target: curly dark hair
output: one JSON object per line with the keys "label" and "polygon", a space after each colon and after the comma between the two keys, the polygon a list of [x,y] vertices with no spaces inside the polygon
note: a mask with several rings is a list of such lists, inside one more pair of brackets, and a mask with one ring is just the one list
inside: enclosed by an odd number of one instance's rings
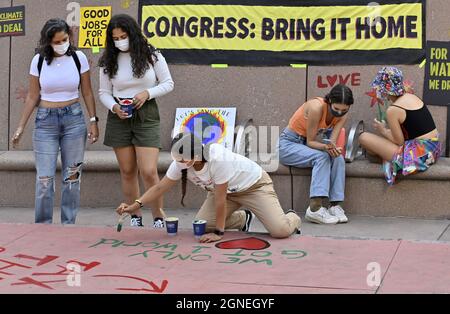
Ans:
{"label": "curly dark hair", "polygon": [[153,66],[155,61],[157,61],[157,57],[155,53],[157,51],[155,47],[148,43],[135,19],[128,15],[124,14],[112,16],[107,29],[106,48],[102,56],[99,61],[99,66],[104,68],[103,72],[112,78],[117,74],[118,68],[118,63],[117,61],[120,50],[115,47],[112,33],[114,29],[119,28],[128,35],[130,46],[130,53],[132,61],[133,76],[137,78],[142,78],[150,67],[149,63]]}
{"label": "curly dark hair", "polygon": [[[72,37],[72,32],[68,24],[63,20],[59,18],[54,18],[47,21],[43,27],[41,31],[41,36],[36,49],[36,53],[39,53],[46,61],[49,66],[54,58],[54,51],[51,45],[53,38],[56,33],[63,31],[69,35],[69,41]],[[71,55],[75,52],[76,48],[71,44],[69,48],[66,53],[66,55]]]}

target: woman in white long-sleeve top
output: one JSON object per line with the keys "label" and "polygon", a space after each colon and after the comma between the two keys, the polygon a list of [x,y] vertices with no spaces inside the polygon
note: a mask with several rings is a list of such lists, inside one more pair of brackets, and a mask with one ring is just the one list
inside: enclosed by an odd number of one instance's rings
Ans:
{"label": "woman in white long-sleeve top", "polygon": [[[133,202],[140,194],[138,172],[147,190],[159,182],[157,168],[160,146],[160,119],[158,107],[155,99],[172,91],[174,84],[167,63],[161,53],[148,43],[136,21],[130,16],[122,14],[112,17],[107,30],[106,49],[99,62],[100,70],[100,100],[109,110],[105,134],[104,144],[113,148],[120,167],[123,194],[127,202]],[[162,198],[158,198],[152,205],[153,223],[154,227],[163,227],[163,220],[165,215],[162,209]],[[139,210],[132,217],[131,226],[142,226],[142,214]]]}

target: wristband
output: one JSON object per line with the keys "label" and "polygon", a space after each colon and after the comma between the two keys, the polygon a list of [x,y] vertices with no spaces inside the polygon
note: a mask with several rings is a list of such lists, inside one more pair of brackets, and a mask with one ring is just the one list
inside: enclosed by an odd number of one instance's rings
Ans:
{"label": "wristband", "polygon": [[135,203],[138,203],[141,209],[142,207],[143,209],[143,205],[142,201],[141,201],[137,199],[136,198]]}
{"label": "wristband", "polygon": [[223,236],[224,235],[224,231],[216,229],[214,230],[214,234],[215,234],[219,236]]}

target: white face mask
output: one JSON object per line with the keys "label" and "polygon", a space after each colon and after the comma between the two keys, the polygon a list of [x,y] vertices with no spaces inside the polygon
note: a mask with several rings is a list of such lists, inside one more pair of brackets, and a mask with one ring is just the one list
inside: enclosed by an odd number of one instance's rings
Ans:
{"label": "white face mask", "polygon": [[52,47],[55,53],[59,54],[57,55],[62,55],[66,54],[67,51],[70,46],[70,42],[68,40],[66,43],[58,45],[52,45]]}
{"label": "white face mask", "polygon": [[115,47],[122,51],[123,52],[125,52],[129,50],[129,38],[127,38],[123,40],[114,41]]}

